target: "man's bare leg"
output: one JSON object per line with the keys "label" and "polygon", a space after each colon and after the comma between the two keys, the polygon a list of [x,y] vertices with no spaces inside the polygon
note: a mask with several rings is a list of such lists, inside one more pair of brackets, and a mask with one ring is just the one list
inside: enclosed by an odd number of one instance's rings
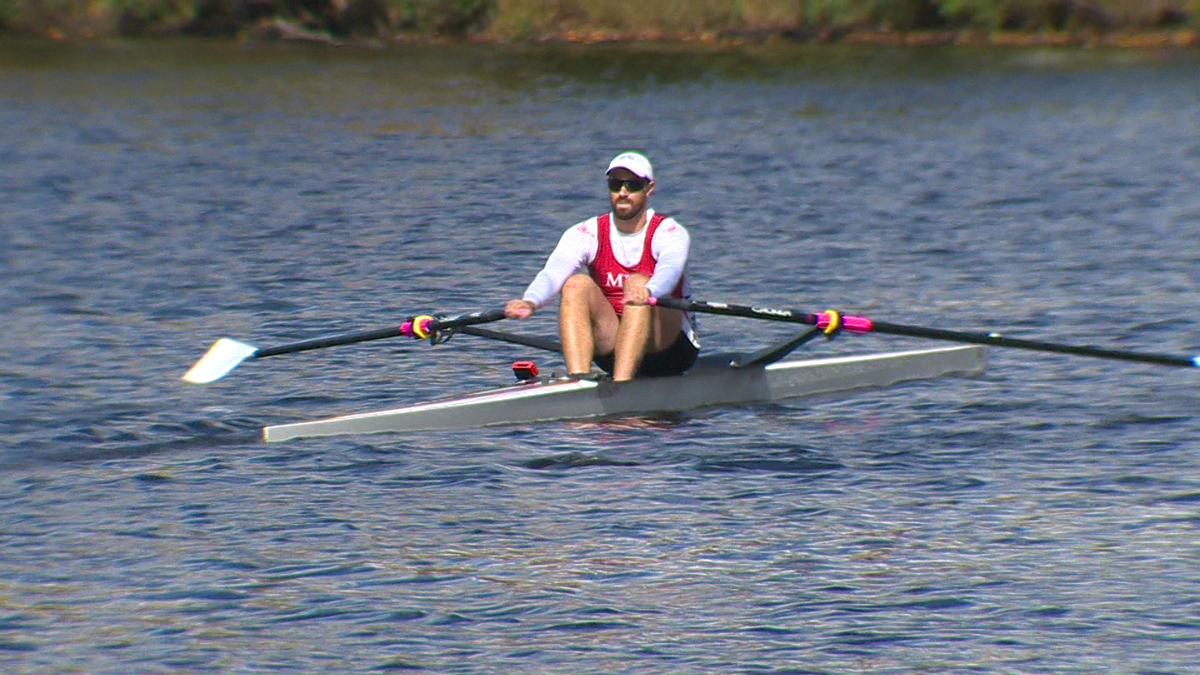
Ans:
{"label": "man's bare leg", "polygon": [[632,379],[640,366],[647,349],[654,317],[654,307],[647,305],[626,305],[624,309],[617,335],[612,376],[614,381],[627,381]]}
{"label": "man's bare leg", "polygon": [[[625,304],[615,340],[613,381],[630,381],[636,374],[646,353],[658,352],[669,347],[679,335],[683,318],[681,312],[642,304]],[[643,286],[650,279],[643,275],[632,275],[625,283]]]}
{"label": "man's bare leg", "polygon": [[615,348],[620,320],[600,289],[588,275],[576,274],[569,278],[562,289],[559,318],[560,337],[568,373],[574,375],[590,373],[593,358],[596,353],[606,354],[612,352]]}

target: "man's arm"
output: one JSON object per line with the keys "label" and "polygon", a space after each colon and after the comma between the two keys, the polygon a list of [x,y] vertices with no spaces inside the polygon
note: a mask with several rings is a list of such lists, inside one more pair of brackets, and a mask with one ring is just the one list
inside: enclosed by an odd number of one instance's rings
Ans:
{"label": "man's arm", "polygon": [[651,243],[652,253],[656,257],[655,271],[645,286],[648,296],[662,297],[671,293],[679,283],[685,270],[690,250],[690,237],[686,230],[671,217],[660,224]]}
{"label": "man's arm", "polygon": [[567,230],[560,239],[558,244],[547,260],[546,264],[527,288],[520,300],[510,301],[506,306],[506,314],[511,318],[525,318],[544,305],[560,291],[568,278],[577,270],[594,259],[597,243],[594,223],[589,227],[587,220]]}

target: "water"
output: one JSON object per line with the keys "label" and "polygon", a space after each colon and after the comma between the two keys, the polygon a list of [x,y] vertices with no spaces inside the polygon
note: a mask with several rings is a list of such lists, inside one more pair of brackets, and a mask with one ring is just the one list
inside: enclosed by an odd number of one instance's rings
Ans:
{"label": "water", "polygon": [[[1197,376],[1188,371],[995,349],[985,376],[920,383],[846,399],[716,410],[676,418],[545,424],[473,431],[259,443],[261,425],[430,398],[506,382],[508,361],[535,356],[544,369],[560,366],[552,357],[464,336],[442,346],[391,340],[248,362],[214,385],[187,386],[177,378],[219,336],[267,345],[388,324],[416,312],[486,309],[520,293],[563,228],[604,208],[601,169],[619,149],[644,148],[657,164],[656,206],[692,228],[694,297],[815,310],[836,306],[883,320],[1165,353],[1199,353],[1200,71],[1195,54],[1126,52],[657,47],[400,47],[382,52],[245,45],[122,43],[80,46],[0,45],[0,306],[6,327],[0,333],[0,662],[5,673],[366,672],[397,670],[468,673],[1194,673],[1200,630]],[[706,318],[705,348],[756,348],[787,330],[738,319]],[[896,337],[847,336],[812,349],[837,354],[925,344]],[[552,336],[554,312],[544,311],[519,328]]]}

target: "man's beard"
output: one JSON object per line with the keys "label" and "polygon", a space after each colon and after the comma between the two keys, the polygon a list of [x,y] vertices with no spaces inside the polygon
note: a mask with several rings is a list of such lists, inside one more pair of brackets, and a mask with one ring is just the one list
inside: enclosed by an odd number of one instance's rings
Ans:
{"label": "man's beard", "polygon": [[[614,204],[613,205],[613,212],[620,220],[629,221],[635,220],[641,215],[645,208],[645,205],[639,206],[631,202],[619,202]],[[627,215],[621,215],[621,213],[618,209],[618,206],[626,206],[634,209]]]}

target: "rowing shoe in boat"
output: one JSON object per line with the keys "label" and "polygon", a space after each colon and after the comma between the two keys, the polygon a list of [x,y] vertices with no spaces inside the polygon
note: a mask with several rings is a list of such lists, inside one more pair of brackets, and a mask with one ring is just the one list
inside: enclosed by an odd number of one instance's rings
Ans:
{"label": "rowing shoe in boat", "polygon": [[978,346],[956,346],[941,348],[775,362],[762,365],[738,366],[738,358],[720,354],[701,357],[689,372],[675,377],[643,378],[617,384],[610,380],[539,378],[469,395],[378,411],[345,415],[325,419],[264,427],[264,440],[274,442],[308,437],[389,432],[445,430],[570,419],[584,419],[626,414],[672,413],[716,406],[780,401],[786,399],[886,387],[903,382],[955,374],[976,374],[985,367],[985,348]]}

